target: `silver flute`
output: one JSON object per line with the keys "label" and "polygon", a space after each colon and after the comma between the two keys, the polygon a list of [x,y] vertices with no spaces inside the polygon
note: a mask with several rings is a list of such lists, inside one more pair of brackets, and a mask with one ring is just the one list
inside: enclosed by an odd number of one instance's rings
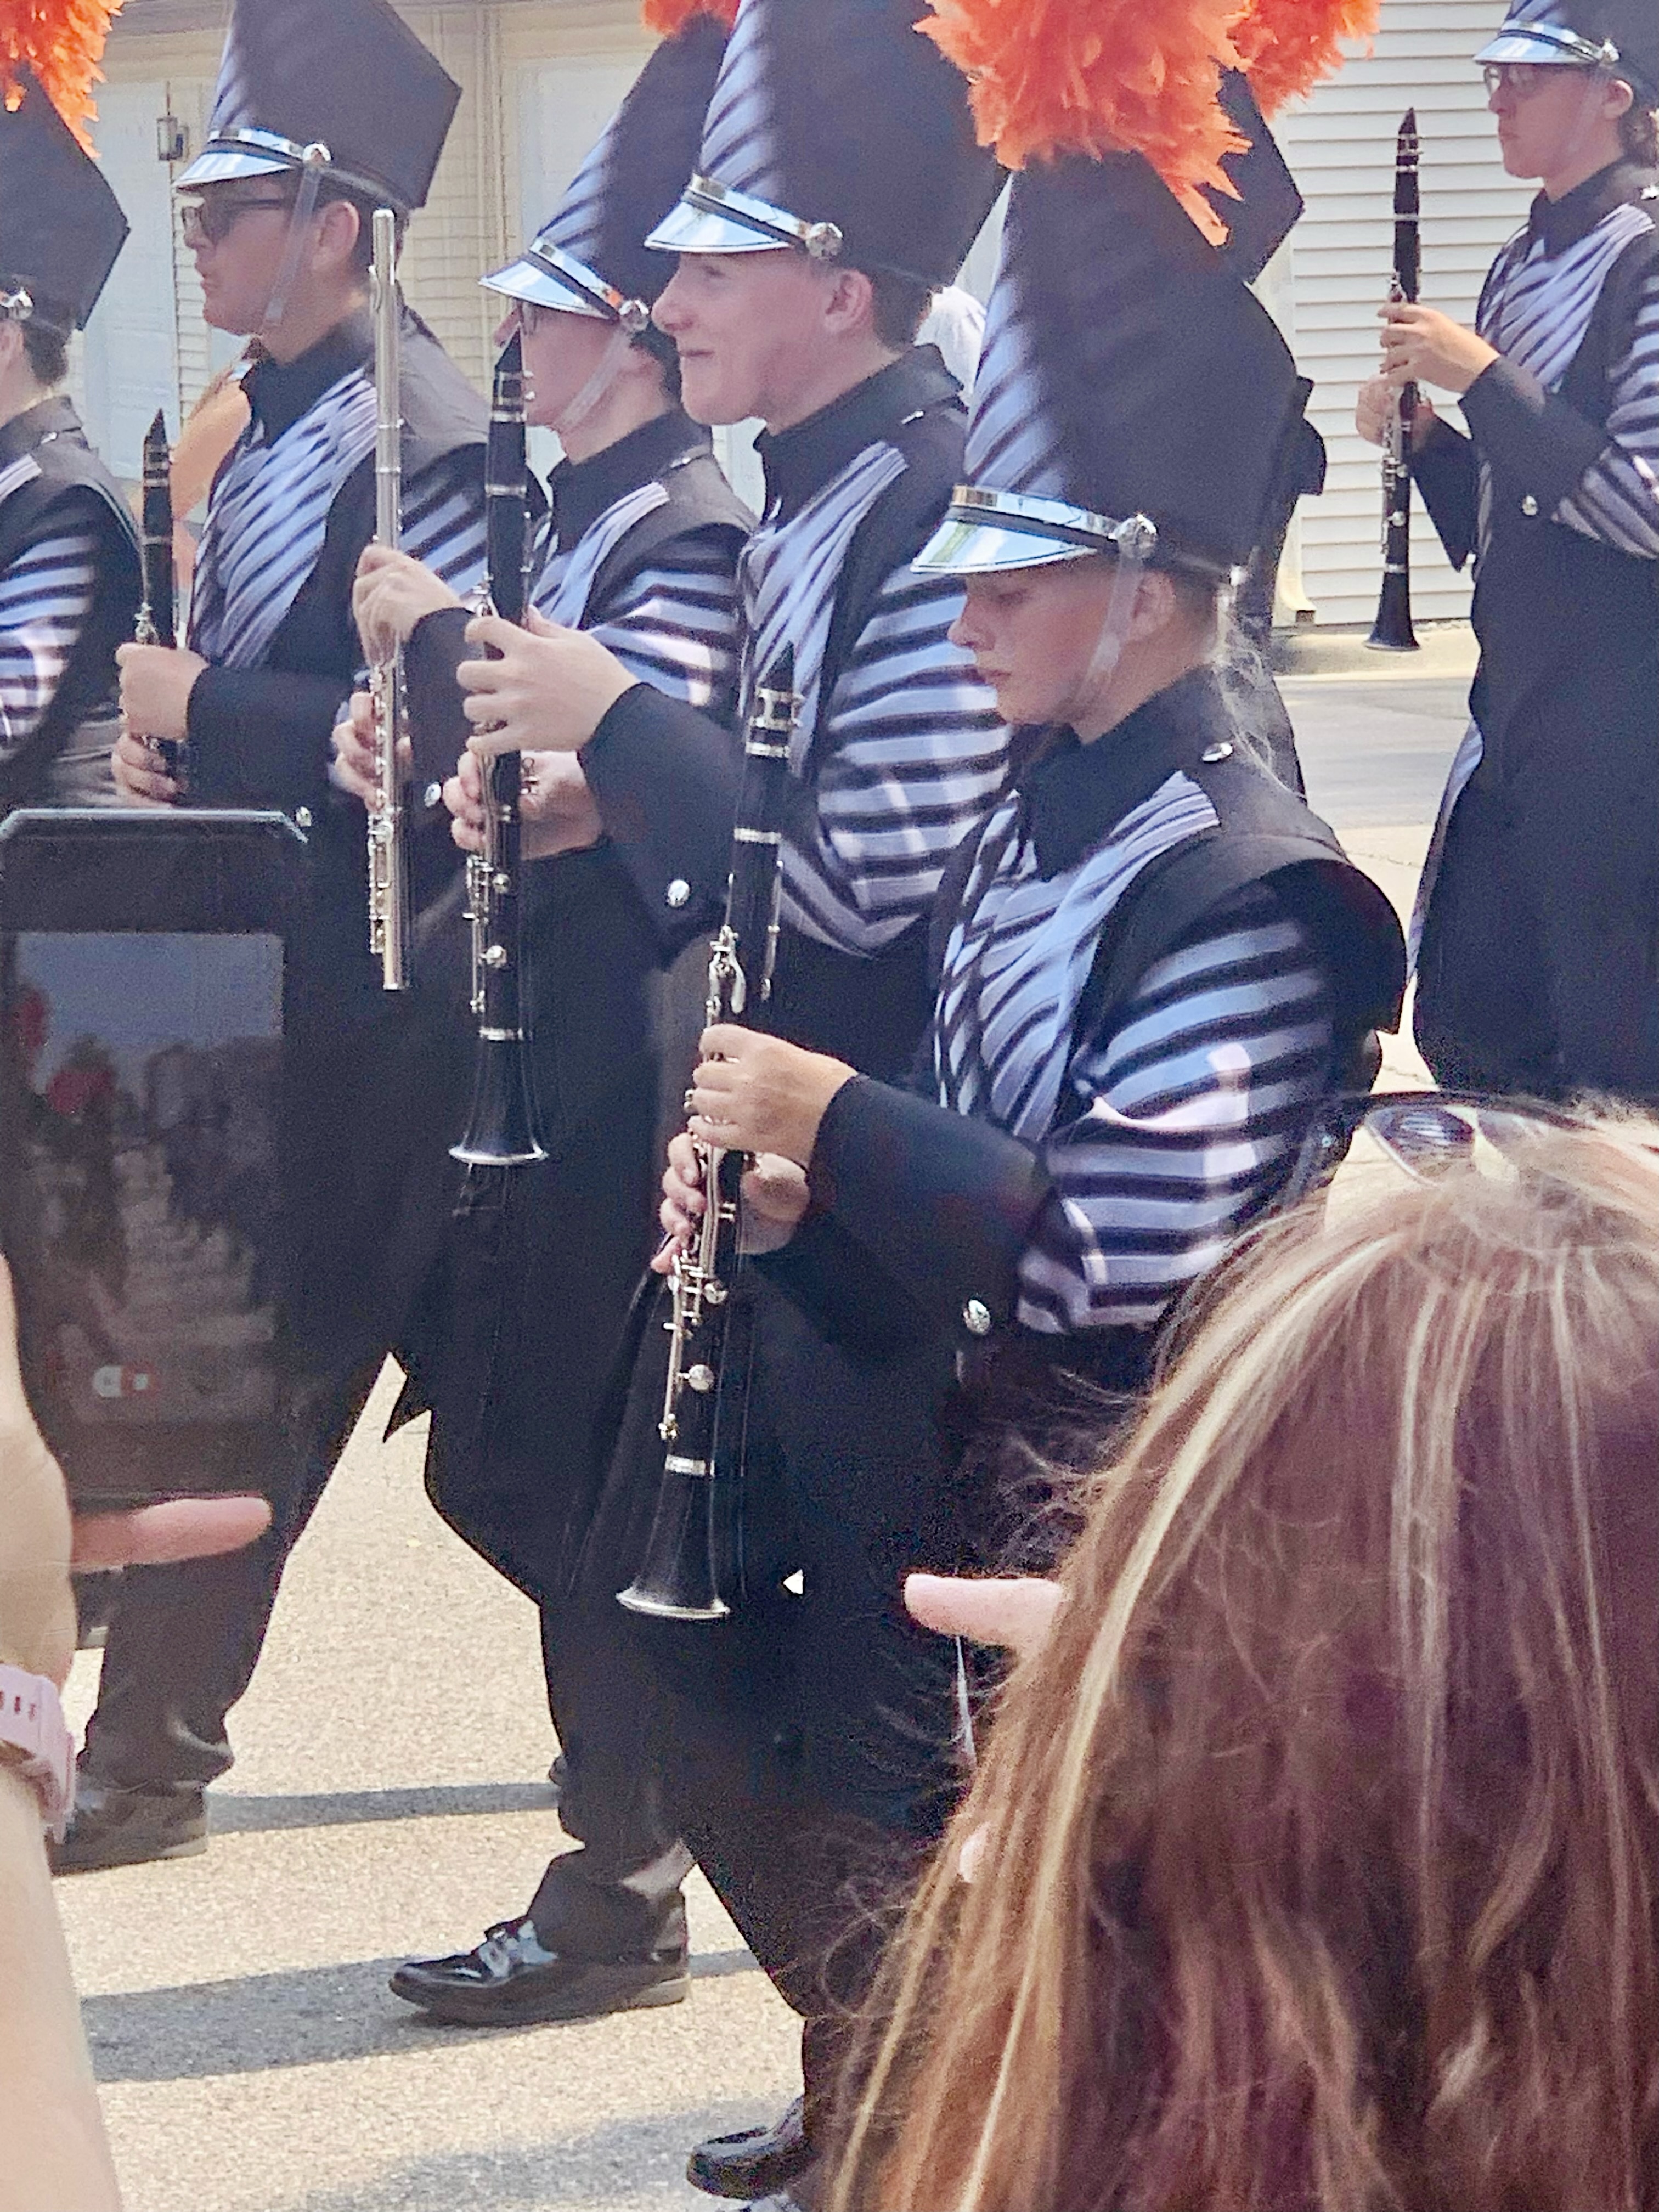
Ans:
{"label": "silver flute", "polygon": [[[408,718],[402,643],[395,640],[387,653],[373,663],[369,674],[374,752],[374,797],[368,813],[368,846],[370,951],[381,965],[383,988],[397,992],[409,988],[412,899],[401,753]],[[375,466],[376,514],[374,543],[396,549],[400,544],[402,491],[401,296],[398,278],[396,218],[389,209],[379,209],[372,217],[375,391],[377,398]]]}

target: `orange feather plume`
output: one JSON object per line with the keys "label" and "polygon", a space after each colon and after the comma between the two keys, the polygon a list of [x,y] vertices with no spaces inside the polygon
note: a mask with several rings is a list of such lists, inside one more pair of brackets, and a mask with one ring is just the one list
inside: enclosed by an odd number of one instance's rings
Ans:
{"label": "orange feather plume", "polygon": [[738,0],[644,0],[643,18],[646,27],[667,38],[677,34],[690,19],[698,15],[710,15],[729,29],[735,21]]}
{"label": "orange feather plume", "polygon": [[1370,40],[1377,29],[1380,0],[1249,0],[1233,30],[1233,40],[1259,106],[1269,118],[1288,100],[1309,92],[1320,79],[1341,66],[1340,40]]}
{"label": "orange feather plume", "polygon": [[1218,241],[1226,228],[1199,187],[1232,193],[1221,159],[1244,146],[1218,104],[1221,70],[1238,64],[1231,33],[1241,12],[1241,0],[934,0],[934,15],[920,27],[969,78],[978,135],[1010,168],[1060,153],[1137,152],[1155,168],[1206,235]]}
{"label": "orange feather plume", "polygon": [[99,65],[113,16],[118,12],[123,0],[0,0],[0,86],[8,106],[15,109],[21,97],[16,72],[22,65],[31,69],[61,115],[88,152],[93,150],[88,127],[96,116],[91,88],[103,77]]}

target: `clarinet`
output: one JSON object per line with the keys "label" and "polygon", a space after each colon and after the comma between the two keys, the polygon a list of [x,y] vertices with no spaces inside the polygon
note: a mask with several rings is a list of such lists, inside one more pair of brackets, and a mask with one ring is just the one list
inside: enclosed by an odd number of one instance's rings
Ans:
{"label": "clarinet", "polygon": [[[1383,452],[1383,574],[1377,615],[1367,644],[1376,649],[1401,652],[1419,650],[1411,611],[1410,538],[1412,495],[1412,435],[1418,401],[1418,386],[1410,383],[1401,390],[1394,408]],[[1405,115],[1398,133],[1395,191],[1394,279],[1390,296],[1395,302],[1415,303],[1419,297],[1420,276],[1419,208],[1419,141],[1413,108]]]}
{"label": "clarinet", "polygon": [[[384,989],[400,992],[410,988],[410,946],[412,932],[412,896],[400,753],[408,720],[401,642],[369,670],[375,757],[375,799],[368,811],[368,840],[370,952],[380,963]],[[377,415],[375,457],[376,543],[395,549],[400,543],[402,478],[401,361],[401,299],[397,274],[396,220],[392,210],[381,208],[372,217],[373,262],[372,284]]]}
{"label": "clarinet", "polygon": [[[467,918],[471,938],[472,1010],[479,1025],[473,1102],[465,1133],[451,1152],[470,1165],[511,1167],[532,1164],[548,1157],[538,1139],[523,1009],[523,930],[521,904],[521,756],[514,750],[490,758],[484,769],[484,848],[466,864]],[[527,599],[528,523],[522,339],[515,331],[495,365],[485,483],[488,586],[480,611],[522,624]]]}
{"label": "clarinet", "polygon": [[[158,410],[143,441],[141,520],[141,570],[143,598],[137,617],[135,642],[172,648],[176,647],[174,531],[171,478],[171,459],[163,411]],[[185,745],[181,740],[153,738],[147,740],[151,753],[182,787],[185,779]]]}
{"label": "clarinet", "polygon": [[[653,1522],[641,1570],[618,1601],[635,1613],[677,1620],[715,1620],[728,1615],[740,1594],[740,1465],[731,1438],[741,1434],[747,1385],[744,1361],[727,1361],[731,1298],[739,1261],[741,1182],[744,1156],[696,1140],[705,1210],[690,1245],[677,1255],[671,1276],[670,1357],[659,1433],[666,1449]],[[786,647],[758,687],[745,735],[745,755],[724,922],[711,946],[706,1009],[708,1023],[757,1026],[769,995],[777,941],[782,809],[790,774],[791,740],[803,703],[795,693],[793,649]]]}

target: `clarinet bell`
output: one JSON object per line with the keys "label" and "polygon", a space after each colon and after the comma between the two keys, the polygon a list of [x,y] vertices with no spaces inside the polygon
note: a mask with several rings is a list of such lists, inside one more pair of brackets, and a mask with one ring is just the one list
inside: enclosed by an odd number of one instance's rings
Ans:
{"label": "clarinet bell", "polygon": [[666,1461],[643,1561],[633,1583],[618,1594],[618,1601],[632,1612],[652,1618],[681,1621],[714,1621],[728,1617],[732,1608],[720,1595],[720,1546],[715,1484],[701,1462],[682,1460],[672,1453]]}
{"label": "clarinet bell", "polygon": [[489,1167],[514,1167],[536,1164],[549,1157],[537,1135],[526,1051],[522,1039],[503,1036],[481,1040],[477,1054],[472,1103],[465,1135],[451,1150],[451,1156],[465,1164]]}

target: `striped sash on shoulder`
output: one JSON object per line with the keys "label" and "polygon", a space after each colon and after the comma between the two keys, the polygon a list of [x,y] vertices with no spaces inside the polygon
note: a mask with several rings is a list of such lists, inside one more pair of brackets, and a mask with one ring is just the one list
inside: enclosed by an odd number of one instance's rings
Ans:
{"label": "striped sash on shoulder", "polygon": [[215,489],[203,539],[191,613],[190,645],[215,665],[243,669],[259,666],[321,553],[331,507],[348,477],[374,448],[377,404],[372,382],[362,369],[353,369],[272,444],[266,444],[260,425],[251,426]]}

